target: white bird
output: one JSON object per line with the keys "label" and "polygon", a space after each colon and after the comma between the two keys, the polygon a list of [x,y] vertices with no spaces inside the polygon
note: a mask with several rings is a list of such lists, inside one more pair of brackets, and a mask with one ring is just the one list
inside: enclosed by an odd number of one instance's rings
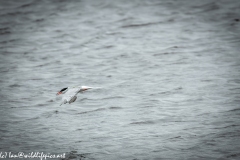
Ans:
{"label": "white bird", "polygon": [[64,94],[63,95],[62,100],[62,104],[61,102],[60,106],[63,104],[69,103],[70,104],[74,102],[77,98],[77,94],[81,92],[83,92],[89,89],[91,89],[94,87],[82,86],[79,86],[75,87],[67,87],[60,90],[56,95]]}

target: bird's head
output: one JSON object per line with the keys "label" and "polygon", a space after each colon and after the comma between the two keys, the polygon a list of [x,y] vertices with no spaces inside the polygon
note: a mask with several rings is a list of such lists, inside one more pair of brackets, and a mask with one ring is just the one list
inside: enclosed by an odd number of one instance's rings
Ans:
{"label": "bird's head", "polygon": [[62,89],[55,95],[58,95],[66,93],[68,89],[68,87]]}

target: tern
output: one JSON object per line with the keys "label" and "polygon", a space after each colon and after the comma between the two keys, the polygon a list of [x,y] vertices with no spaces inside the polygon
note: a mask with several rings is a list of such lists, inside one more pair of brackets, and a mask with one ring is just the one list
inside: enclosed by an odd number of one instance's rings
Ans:
{"label": "tern", "polygon": [[94,87],[82,86],[79,86],[75,87],[67,87],[60,90],[56,95],[64,94],[63,95],[62,100],[62,104],[61,102],[60,106],[63,104],[69,103],[70,104],[74,102],[75,102],[75,101],[77,98],[77,94],[81,92],[83,92],[89,89],[91,89]]}

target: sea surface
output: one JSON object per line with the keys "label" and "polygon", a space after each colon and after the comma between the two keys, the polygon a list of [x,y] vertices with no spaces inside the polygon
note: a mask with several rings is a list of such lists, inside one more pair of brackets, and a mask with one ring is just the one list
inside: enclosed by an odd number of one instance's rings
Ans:
{"label": "sea surface", "polygon": [[[114,0],[40,0],[0,0],[0,152],[2,159],[21,159],[8,156],[22,152],[26,155],[35,152],[54,155],[64,154],[65,156],[58,159],[71,160],[189,160],[240,160],[240,0]],[[100,87],[78,95],[78,99],[74,103],[59,106],[61,102],[60,97],[56,97],[56,93],[64,87],[81,85]],[[41,159],[28,157],[23,159]]]}

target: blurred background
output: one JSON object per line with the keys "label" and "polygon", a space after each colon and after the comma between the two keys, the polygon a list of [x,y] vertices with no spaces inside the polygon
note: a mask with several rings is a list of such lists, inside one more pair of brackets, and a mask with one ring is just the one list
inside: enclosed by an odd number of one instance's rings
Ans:
{"label": "blurred background", "polygon": [[[240,63],[240,0],[167,0],[135,0],[131,1],[123,0],[100,0],[96,1],[78,0],[39,0],[0,0],[0,130],[0,152],[24,153],[39,152],[54,154],[66,154],[65,159],[107,160],[122,159],[132,160],[187,159],[196,160],[200,159],[223,160],[228,159],[235,160],[240,159]],[[74,103],[60,106],[60,99],[56,97],[56,92],[65,87],[80,85],[103,87],[77,95],[78,99]]]}

